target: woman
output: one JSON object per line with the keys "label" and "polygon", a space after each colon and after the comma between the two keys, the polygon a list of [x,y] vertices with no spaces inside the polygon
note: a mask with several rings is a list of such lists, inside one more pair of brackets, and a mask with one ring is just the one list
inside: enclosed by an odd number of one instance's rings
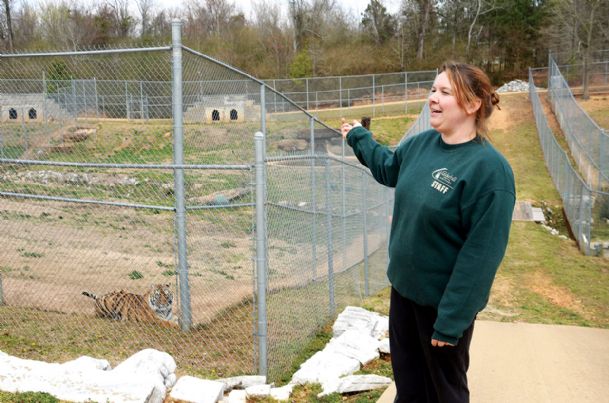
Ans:
{"label": "woman", "polygon": [[395,402],[469,402],[469,393],[466,374],[469,364],[469,350],[475,316],[487,303],[492,283],[506,249],[515,199],[514,177],[509,163],[488,141],[487,121],[499,99],[492,89],[489,78],[481,69],[471,65],[450,62],[444,64],[435,80],[429,97],[430,123],[433,129],[407,139],[393,152],[373,140],[370,132],[357,123],[343,123],[340,130],[360,162],[368,168],[379,183],[395,188],[395,200],[389,250],[388,277],[392,286],[389,320],[391,357],[397,394]]}

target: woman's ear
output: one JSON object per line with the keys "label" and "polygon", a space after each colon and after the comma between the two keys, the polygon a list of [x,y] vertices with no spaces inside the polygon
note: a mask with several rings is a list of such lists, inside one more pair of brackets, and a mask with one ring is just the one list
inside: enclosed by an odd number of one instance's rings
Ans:
{"label": "woman's ear", "polygon": [[471,115],[476,113],[481,106],[481,100],[479,99],[477,99],[466,105],[465,110],[468,115]]}

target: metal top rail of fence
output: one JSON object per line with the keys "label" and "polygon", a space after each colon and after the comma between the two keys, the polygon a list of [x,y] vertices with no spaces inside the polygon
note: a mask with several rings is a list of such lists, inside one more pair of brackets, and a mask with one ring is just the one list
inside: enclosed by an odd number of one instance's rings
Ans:
{"label": "metal top rail of fence", "polygon": [[[386,248],[393,197],[391,190],[379,186],[348,149],[340,133],[262,81],[180,44],[180,24],[173,24],[173,46],[139,49],[0,55],[0,186],[3,252],[0,262],[0,324],[7,326],[16,337],[34,338],[50,359],[65,359],[68,351],[113,352],[112,362],[149,345],[170,352],[184,371],[220,376],[259,373],[275,378],[289,370],[299,349],[344,305],[360,303],[361,298],[386,286]],[[129,320],[119,323],[95,315],[95,305],[82,291],[109,298],[120,288],[142,296],[157,284],[168,284],[174,296],[167,318],[146,323]],[[278,111],[276,99],[284,106]]]}
{"label": "metal top rail of fence", "polygon": [[601,128],[583,109],[575,99],[569,85],[551,56],[549,62],[549,71],[548,90],[552,106],[560,126],[566,137],[573,156],[583,176],[592,189],[603,191],[609,191],[609,137],[605,129]]}
{"label": "metal top rail of fence", "polygon": [[609,219],[609,193],[593,190],[572,165],[567,154],[560,146],[548,124],[537,90],[532,69],[529,69],[529,94],[533,109],[540,141],[548,169],[563,202],[563,206],[571,229],[574,234],[582,252],[588,255],[596,255],[602,252],[602,243],[608,238],[607,223]]}

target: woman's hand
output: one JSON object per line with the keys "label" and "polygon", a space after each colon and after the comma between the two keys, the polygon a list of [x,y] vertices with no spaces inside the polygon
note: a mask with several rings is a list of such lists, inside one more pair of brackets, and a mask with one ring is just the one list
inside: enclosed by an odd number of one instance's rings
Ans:
{"label": "woman's hand", "polygon": [[354,127],[361,126],[361,123],[355,120],[350,124],[346,122],[345,118],[341,118],[341,125],[340,130],[343,138],[346,139],[346,137],[350,130],[354,128]]}
{"label": "woman's hand", "polygon": [[434,339],[431,340],[431,345],[434,347],[454,346],[454,345],[447,342],[442,341]]}

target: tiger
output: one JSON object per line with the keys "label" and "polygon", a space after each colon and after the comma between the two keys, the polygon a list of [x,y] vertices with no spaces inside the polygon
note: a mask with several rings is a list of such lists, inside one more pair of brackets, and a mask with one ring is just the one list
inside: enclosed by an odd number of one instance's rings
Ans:
{"label": "tiger", "polygon": [[95,309],[97,317],[108,318],[113,320],[155,323],[163,327],[178,327],[172,320],[172,310],[173,294],[168,283],[164,285],[159,284],[151,286],[149,290],[143,295],[131,293],[124,290],[115,291],[99,296],[85,290],[81,294],[95,300]]}

